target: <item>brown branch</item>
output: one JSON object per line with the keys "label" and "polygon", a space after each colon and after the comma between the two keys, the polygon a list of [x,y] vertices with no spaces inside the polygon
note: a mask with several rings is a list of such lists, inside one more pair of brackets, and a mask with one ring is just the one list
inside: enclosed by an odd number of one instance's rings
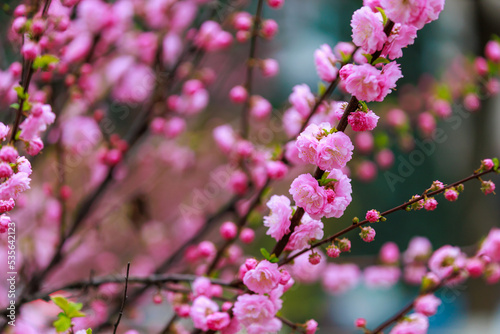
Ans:
{"label": "brown branch", "polygon": [[122,303],[120,310],[119,315],[116,322],[114,326],[113,334],[116,334],[119,324],[123,315],[124,310],[126,301],[127,299],[127,293],[129,277],[130,263],[128,261],[126,275],[125,279],[125,283],[124,292]]}
{"label": "brown branch", "polygon": [[253,84],[253,75],[255,64],[255,58],[257,45],[258,31],[260,27],[261,23],[261,19],[263,7],[263,0],[258,0],[257,8],[251,33],[250,49],[249,53],[249,57],[247,63],[246,76],[246,80],[244,86],[246,90],[248,95],[246,100],[243,106],[241,121],[241,135],[244,139],[248,136],[249,128],[249,118],[250,100],[252,92]]}
{"label": "brown branch", "polygon": [[[461,184],[473,179],[477,179],[484,175],[495,171],[491,168],[490,170],[481,172],[482,173],[476,173],[458,181],[444,187],[442,189],[427,193],[425,193],[418,197],[386,211],[382,212],[380,215],[384,217],[395,212],[402,210],[406,210],[407,207],[419,201],[424,199],[426,196],[429,197],[439,194],[450,188],[455,187]],[[281,266],[291,262],[292,260],[308,251],[327,243],[331,242],[343,235],[370,222],[368,220],[364,220],[354,224],[346,228],[327,238],[322,240],[299,252],[287,258],[280,261],[279,264]]]}

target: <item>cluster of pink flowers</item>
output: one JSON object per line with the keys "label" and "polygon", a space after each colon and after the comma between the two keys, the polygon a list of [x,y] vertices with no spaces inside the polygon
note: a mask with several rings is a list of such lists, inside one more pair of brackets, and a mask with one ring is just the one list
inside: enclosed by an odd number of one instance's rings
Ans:
{"label": "cluster of pink flowers", "polygon": [[338,218],[342,216],[345,210],[352,200],[351,194],[352,190],[350,179],[339,170],[333,169],[328,176],[331,180],[335,180],[324,186],[320,186],[317,181],[311,174],[304,174],[300,175],[291,183],[290,192],[297,206],[301,207],[314,219],[319,219],[322,217],[333,217]]}

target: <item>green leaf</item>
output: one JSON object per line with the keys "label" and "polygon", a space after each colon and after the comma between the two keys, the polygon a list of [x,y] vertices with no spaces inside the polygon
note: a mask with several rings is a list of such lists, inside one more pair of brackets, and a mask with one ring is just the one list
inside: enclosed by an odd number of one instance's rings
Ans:
{"label": "green leaf", "polygon": [[343,63],[347,63],[350,59],[351,58],[350,55],[345,54],[343,51],[340,51],[340,53],[342,60]]}
{"label": "green leaf", "polygon": [[19,109],[19,104],[18,103],[14,103],[9,106],[14,109]]}
{"label": "green leaf", "polygon": [[86,330],[86,334],[92,334],[92,329],[90,328]]}
{"label": "green leaf", "polygon": [[19,86],[15,86],[13,89],[15,90],[17,94],[20,99],[25,99],[26,95],[24,91],[23,87]]}
{"label": "green leaf", "polygon": [[382,64],[380,63],[386,64],[390,62],[389,60],[384,57],[380,57],[378,58],[374,61],[373,61],[372,65],[373,65]]}
{"label": "green leaf", "polygon": [[370,54],[362,54],[367,60],[370,65],[372,60],[372,55]]}
{"label": "green leaf", "polygon": [[30,103],[26,100],[23,102],[23,106],[22,111],[27,111],[31,110],[32,104]]}
{"label": "green leaf", "polygon": [[376,7],[377,10],[381,13],[383,18],[383,22],[384,26],[385,26],[388,20],[384,9],[380,7]]}
{"label": "green leaf", "polygon": [[15,138],[17,140],[19,140],[21,132],[21,130],[20,130],[16,133]]}
{"label": "green leaf", "polygon": [[494,169],[495,171],[498,170],[499,166],[499,159],[497,158],[492,158],[492,162],[494,163],[493,171]]}
{"label": "green leaf", "polygon": [[445,84],[442,84],[437,86],[437,91],[436,93],[438,98],[448,101],[452,101],[452,97],[451,92],[449,86]]}
{"label": "green leaf", "polygon": [[271,258],[268,260],[272,263],[278,263],[279,262],[279,258],[275,257]]}
{"label": "green leaf", "polygon": [[61,312],[61,313],[58,314],[58,320],[54,321],[53,324],[54,327],[58,333],[65,332],[70,329],[71,325],[71,318],[70,318],[65,314]]}
{"label": "green leaf", "polygon": [[63,311],[65,315],[71,319],[72,318],[79,317],[83,317],[86,315],[85,314],[79,311],[82,309],[83,305],[82,303],[75,303],[68,301],[65,297],[59,296],[54,296],[56,297],[51,297],[52,301]]}
{"label": "green leaf", "polygon": [[368,112],[368,108],[366,102],[362,101],[359,101],[359,103],[361,106],[363,112]]}
{"label": "green leaf", "polygon": [[322,82],[321,81],[318,85],[318,95],[321,96],[325,93],[327,88],[325,84]]}
{"label": "green leaf", "polygon": [[330,183],[331,182],[336,182],[339,180],[335,179],[326,178],[325,180],[322,180],[322,184],[320,185],[324,186]]}
{"label": "green leaf", "polygon": [[269,260],[270,259],[270,255],[268,251],[264,248],[261,248],[260,251],[262,255],[263,255],[265,259]]}
{"label": "green leaf", "polygon": [[389,136],[385,133],[383,132],[379,132],[375,134],[375,144],[378,149],[382,149],[388,147],[390,142]]}
{"label": "green leaf", "polygon": [[59,58],[53,55],[48,54],[44,54],[46,55],[39,56],[34,60],[33,65],[33,69],[37,70],[38,69],[47,69],[50,64],[54,64],[59,62]]}

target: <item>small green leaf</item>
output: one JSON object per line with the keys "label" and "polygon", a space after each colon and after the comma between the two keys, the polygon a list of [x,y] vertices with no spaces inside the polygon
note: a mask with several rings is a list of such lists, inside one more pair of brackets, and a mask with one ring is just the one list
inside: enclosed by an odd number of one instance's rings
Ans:
{"label": "small green leaf", "polygon": [[18,103],[14,103],[9,106],[14,109],[19,109],[19,104]]}
{"label": "small green leaf", "polygon": [[47,54],[45,55],[39,56],[34,60],[33,65],[33,69],[37,70],[38,69],[47,69],[50,64],[54,64],[59,62],[59,58],[53,55]]}
{"label": "small green leaf", "polygon": [[83,317],[86,315],[85,314],[79,311],[82,309],[83,305],[82,303],[77,303],[69,302],[65,297],[59,296],[54,296],[56,297],[51,297],[52,301],[63,311],[65,315],[71,319],[72,318],[79,317]]}
{"label": "small green leaf", "polygon": [[340,51],[340,53],[342,60],[343,63],[347,63],[350,59],[350,55],[345,54],[343,51]]}
{"label": "small green leaf", "polygon": [[23,102],[23,106],[22,111],[27,111],[31,110],[32,104],[30,103],[26,100]]}
{"label": "small green leaf", "polygon": [[260,251],[262,255],[263,255],[265,259],[269,260],[270,259],[270,255],[268,251],[264,248],[261,248]]}
{"label": "small green leaf", "polygon": [[373,65],[382,64],[380,63],[386,64],[390,62],[389,60],[384,57],[380,57],[378,58],[374,61],[373,61],[372,65]]}
{"label": "small green leaf", "polygon": [[322,184],[320,185],[324,186],[330,183],[331,182],[336,182],[339,180],[335,179],[331,179],[327,178],[328,179],[322,180]]}
{"label": "small green leaf", "polygon": [[375,138],[374,139],[376,147],[379,149],[387,148],[389,146],[390,140],[389,136],[385,133],[383,132],[379,132],[375,134]]}
{"label": "small green leaf", "polygon": [[436,93],[438,98],[448,101],[452,101],[452,97],[450,89],[448,85],[444,84],[437,86],[437,91]]}
{"label": "small green leaf", "polygon": [[92,334],[92,329],[90,328],[86,330],[86,334]]}
{"label": "small green leaf", "polygon": [[271,258],[268,260],[272,263],[278,263],[279,262],[279,258],[275,257]]}
{"label": "small green leaf", "polygon": [[359,103],[361,106],[362,111],[364,112],[368,112],[368,108],[366,102],[362,101],[359,101]]}
{"label": "small green leaf", "polygon": [[318,85],[318,95],[321,96],[325,93],[327,88],[325,84],[322,82],[321,81]]}
{"label": "small green leaf", "polygon": [[15,138],[17,140],[19,140],[21,132],[21,130],[20,130],[16,133]]}
{"label": "small green leaf", "polygon": [[370,54],[362,54],[367,60],[370,65],[372,60],[372,55]]}
{"label": "small green leaf", "polygon": [[17,94],[20,99],[24,99],[25,97],[25,93],[23,87],[19,86],[15,86],[13,89],[15,90]]}
{"label": "small green leaf", "polygon": [[385,26],[388,20],[384,9],[380,7],[376,7],[377,10],[381,13],[383,18],[383,22],[384,26]]}
{"label": "small green leaf", "polygon": [[498,170],[499,166],[499,159],[497,158],[492,158],[492,162],[494,163],[493,171],[494,169],[495,171]]}
{"label": "small green leaf", "polygon": [[70,329],[71,325],[71,319],[65,314],[61,312],[61,313],[58,314],[58,319],[52,323],[57,332],[60,333],[65,332]]}

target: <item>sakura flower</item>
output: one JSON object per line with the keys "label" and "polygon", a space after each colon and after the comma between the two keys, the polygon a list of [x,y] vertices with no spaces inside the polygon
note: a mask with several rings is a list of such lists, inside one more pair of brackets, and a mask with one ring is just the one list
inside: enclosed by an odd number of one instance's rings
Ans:
{"label": "sakura flower", "polygon": [[292,214],[292,209],[290,206],[290,200],[285,196],[281,196],[273,195],[270,200],[266,204],[271,211],[269,216],[264,216],[264,226],[268,227],[266,234],[272,236],[277,242],[286,234],[290,232],[289,228],[291,223],[290,219]]}
{"label": "sakura flower", "polygon": [[307,247],[310,241],[318,240],[322,239],[324,234],[323,229],[323,224],[321,221],[312,219],[306,212],[301,220],[301,224],[295,228],[294,232],[291,234],[290,239],[286,247],[287,250],[301,250]]}
{"label": "sakura flower", "polygon": [[320,187],[317,180],[311,174],[301,174],[291,183],[290,193],[297,205],[301,207],[313,218],[321,217],[323,215],[325,204],[326,206],[327,200],[326,193],[323,187]]}
{"label": "sakura flower", "polygon": [[278,269],[278,265],[276,263],[272,263],[266,260],[262,260],[255,268],[249,270],[245,275],[243,279],[243,283],[252,291],[261,294],[268,293],[277,287],[279,283],[281,278],[281,274]]}
{"label": "sakura flower", "polygon": [[428,318],[420,313],[413,313],[405,318],[403,321],[395,325],[389,333],[390,334],[426,334],[429,326]]}
{"label": "sakura flower", "polygon": [[46,130],[48,125],[53,123],[56,117],[52,110],[51,106],[46,104],[42,105],[38,104],[33,106],[32,111],[28,117],[21,123],[19,127],[21,131],[19,138],[25,141],[30,141],[36,138],[36,137],[40,137],[40,133]]}
{"label": "sakura flower", "polygon": [[194,323],[194,327],[206,331],[209,329],[207,323],[207,316],[219,310],[218,304],[203,295],[196,298],[193,303],[190,309],[190,316]]}
{"label": "sakura flower", "polygon": [[358,111],[351,113],[348,117],[348,122],[351,127],[354,131],[370,131],[374,129],[377,125],[378,121],[380,117],[375,114],[371,109],[366,112],[362,111]]}
{"label": "sakura flower", "polygon": [[441,303],[441,300],[433,295],[434,294],[429,294],[418,297],[415,301],[415,311],[422,314],[426,316],[431,316],[437,313],[437,309]]}
{"label": "sakura flower", "polygon": [[351,22],[351,26],[353,30],[352,37],[354,44],[362,48],[366,53],[371,54],[382,49],[387,39],[384,29],[382,15],[379,13],[374,13],[368,6],[363,6],[363,7],[354,12]]}
{"label": "sakura flower", "polygon": [[361,272],[358,266],[351,264],[328,264],[326,268],[323,273],[322,284],[325,290],[333,294],[339,294],[344,293],[356,287],[359,281],[361,276]]}
{"label": "sakura flower", "polygon": [[303,117],[307,117],[309,114],[311,109],[315,102],[315,96],[311,93],[310,88],[305,84],[301,85],[297,85],[293,87],[293,93],[289,96],[289,101],[292,105]]}
{"label": "sakura flower", "polygon": [[247,332],[250,334],[258,334],[272,332],[276,332],[280,330],[282,325],[281,321],[275,318],[276,312],[278,311],[273,303],[268,296],[262,295],[253,295],[245,294],[238,297],[233,309],[234,315],[240,324],[245,327]]}
{"label": "sakura flower", "polygon": [[449,245],[445,245],[434,252],[430,259],[428,264],[430,269],[441,279],[447,278],[449,277],[458,270],[464,268],[466,261],[466,257],[461,251],[459,247],[454,247]]}
{"label": "sakura flower", "polygon": [[478,255],[485,255],[489,257],[492,261],[496,262],[500,262],[500,228],[492,228],[486,238],[483,242],[479,251],[478,250]]}
{"label": "sakura flower", "polygon": [[397,283],[401,275],[401,271],[398,267],[390,266],[371,266],[364,269],[364,279],[365,283],[368,287],[375,288],[387,288],[391,287]]}
{"label": "sakura flower", "polygon": [[414,26],[418,29],[421,29],[427,23],[436,20],[443,9],[445,0],[380,0],[380,3],[385,10],[387,17],[396,23],[408,24]]}
{"label": "sakura flower", "polygon": [[318,75],[323,81],[330,82],[334,81],[337,78],[338,68],[334,65],[337,60],[331,49],[329,45],[323,43],[320,48],[316,50],[314,54],[314,58],[316,69]]}
{"label": "sakura flower", "polygon": [[336,132],[327,135],[327,136],[321,139],[316,149],[316,153],[315,164],[321,169],[330,171],[334,169],[342,169],[352,157],[352,152],[354,148],[350,139],[344,132]]}

